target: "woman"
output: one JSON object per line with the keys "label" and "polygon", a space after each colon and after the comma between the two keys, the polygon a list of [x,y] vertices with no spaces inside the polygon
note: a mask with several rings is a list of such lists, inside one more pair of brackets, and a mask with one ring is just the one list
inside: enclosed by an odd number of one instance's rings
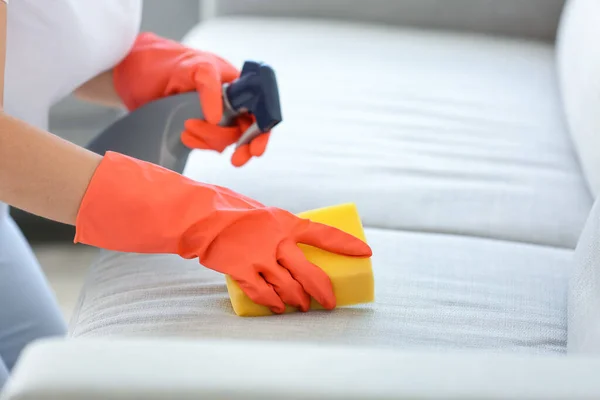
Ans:
{"label": "woman", "polygon": [[[214,54],[191,49],[153,34],[138,34],[141,16],[141,0],[56,0],[50,3],[36,0],[17,0],[8,5],[2,0],[0,5],[0,85],[4,94],[0,116],[0,250],[0,387],[6,379],[22,348],[36,338],[65,334],[65,325],[55,301],[31,251],[8,214],[8,204],[47,218],[76,226],[76,242],[117,251],[148,253],[174,253],[186,258],[198,258],[203,266],[231,275],[250,298],[280,314],[287,304],[307,311],[311,295],[328,310],[336,306],[330,280],[321,270],[307,261],[296,244],[300,242],[348,256],[369,257],[372,251],[365,243],[338,230],[298,218],[286,211],[266,206],[225,188],[199,183],[157,166],[114,153],[108,153],[102,157],[56,137],[45,130],[49,106],[72,91],[82,99],[132,110],[156,99],[176,93],[198,90],[207,121],[188,120],[181,139],[187,146],[220,152],[235,142],[253,119],[242,117],[233,128],[217,127],[222,112],[221,85],[237,78],[239,70]],[[269,138],[268,132],[236,150],[230,162],[241,167],[252,158],[263,154]]]}

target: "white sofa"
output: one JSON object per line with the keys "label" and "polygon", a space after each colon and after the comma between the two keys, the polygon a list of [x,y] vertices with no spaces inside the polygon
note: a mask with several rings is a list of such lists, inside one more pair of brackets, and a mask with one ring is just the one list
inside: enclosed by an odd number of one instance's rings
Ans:
{"label": "white sofa", "polygon": [[376,303],[337,310],[261,318],[238,318],[232,312],[222,276],[177,256],[101,253],[91,269],[71,324],[69,339],[36,342],[23,354],[3,399],[276,399],[576,399],[600,398],[599,359],[600,341],[600,200],[600,117],[600,0],[569,0],[563,13],[561,1],[412,0],[361,2],[322,1],[226,0],[202,3],[205,20],[184,38],[188,45],[216,51],[239,65],[247,58],[266,60],[277,69],[285,121],[274,132],[268,153],[241,170],[231,167],[227,156],[194,151],[184,173],[196,179],[227,186],[269,204],[297,211],[351,201],[358,205],[374,254]]}

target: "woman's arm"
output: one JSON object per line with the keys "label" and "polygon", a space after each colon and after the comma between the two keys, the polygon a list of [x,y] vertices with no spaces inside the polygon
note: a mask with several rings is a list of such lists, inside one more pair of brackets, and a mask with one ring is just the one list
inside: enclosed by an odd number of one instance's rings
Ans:
{"label": "woman's arm", "polygon": [[[89,182],[101,159],[100,156],[9,116],[0,110],[0,201],[52,220],[74,225],[80,204]],[[4,93],[4,69],[6,49],[6,20],[7,8],[4,2],[0,0],[0,93]]]}
{"label": "woman's arm", "polygon": [[0,112],[0,201],[43,217],[65,223],[74,225],[80,204],[89,182],[101,159],[98,155],[36,128]]}
{"label": "woman's arm", "polygon": [[108,70],[93,78],[76,89],[74,93],[77,98],[94,103],[110,107],[119,108],[124,107],[124,106],[114,86],[113,79],[113,70]]}

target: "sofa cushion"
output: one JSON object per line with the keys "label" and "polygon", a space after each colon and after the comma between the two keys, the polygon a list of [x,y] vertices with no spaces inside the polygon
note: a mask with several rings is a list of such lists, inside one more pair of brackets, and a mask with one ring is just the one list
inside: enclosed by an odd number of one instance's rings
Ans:
{"label": "sofa cushion", "polygon": [[598,43],[600,36],[600,0],[569,0],[566,5],[561,21],[558,34],[557,47],[558,69],[568,125],[579,154],[582,165],[590,187],[595,196],[600,195],[600,47]]}
{"label": "sofa cushion", "polygon": [[203,151],[192,152],[185,174],[199,180],[226,186],[269,204],[297,212],[344,202],[356,202],[366,225],[372,227],[462,234],[574,248],[592,202],[562,118],[562,111],[557,89],[553,48],[542,43],[468,35],[325,22],[248,18],[231,18],[212,21],[199,26],[186,37],[186,44],[220,53],[240,67],[245,59],[263,59],[275,67],[279,81],[284,121],[275,129],[267,154],[240,169],[230,166],[229,157]]}
{"label": "sofa cushion", "polygon": [[278,316],[243,318],[235,315],[230,304],[223,276],[199,265],[193,260],[186,260],[170,255],[144,255],[103,252],[91,268],[78,306],[73,314],[70,330],[71,337],[140,336],[163,336],[321,342],[433,349],[472,348],[541,353],[563,352],[566,345],[566,300],[572,250],[457,236],[367,229],[366,233],[374,251],[373,261],[376,287],[376,303],[337,309],[332,312],[316,311]]}

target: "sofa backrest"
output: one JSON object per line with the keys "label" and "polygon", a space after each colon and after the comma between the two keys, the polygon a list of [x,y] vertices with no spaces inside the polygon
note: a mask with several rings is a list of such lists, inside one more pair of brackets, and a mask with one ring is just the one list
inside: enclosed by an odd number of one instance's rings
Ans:
{"label": "sofa backrest", "polygon": [[581,164],[592,194],[597,198],[600,193],[600,0],[568,0],[560,21],[557,37],[557,68],[567,124],[572,136]]}
{"label": "sofa backrest", "polygon": [[554,39],[564,0],[243,0],[200,0],[202,9],[205,17],[243,15],[303,18],[323,18],[418,27],[432,29],[446,29],[481,32],[492,34],[526,37],[550,41]]}

